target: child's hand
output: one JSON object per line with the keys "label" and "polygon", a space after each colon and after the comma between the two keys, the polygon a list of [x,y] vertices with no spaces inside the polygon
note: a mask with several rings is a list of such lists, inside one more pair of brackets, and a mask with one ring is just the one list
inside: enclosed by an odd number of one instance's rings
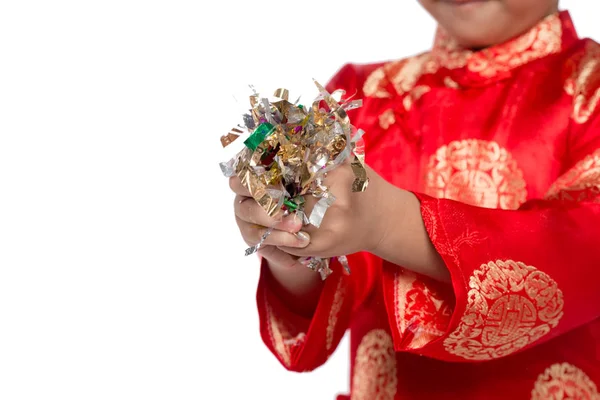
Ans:
{"label": "child's hand", "polygon": [[[327,174],[324,183],[336,199],[327,211],[319,228],[309,225],[302,229],[310,235],[310,245],[301,248],[282,245],[277,246],[286,252],[298,256],[313,256],[325,258],[351,254],[361,251],[371,251],[378,246],[380,240],[385,234],[387,217],[386,213],[392,211],[384,193],[392,186],[366,166],[367,174],[370,180],[368,188],[363,192],[353,193],[351,188],[355,177],[349,163],[345,163]],[[318,199],[307,195],[307,215],[311,214],[312,208]]]}
{"label": "child's hand", "polygon": [[300,315],[311,316],[317,305],[322,284],[318,274],[298,262],[298,257],[294,256],[279,249],[278,246],[295,246],[290,248],[301,248],[309,245],[309,236],[299,234],[302,224],[299,218],[293,215],[285,217],[279,221],[274,218],[269,217],[259,204],[253,199],[237,177],[230,178],[230,187],[236,194],[234,209],[238,226],[246,243],[251,246],[257,244],[269,226],[275,228],[266,239],[263,246],[259,249],[258,254],[266,260],[272,277],[276,283],[272,288],[286,304],[294,305],[294,311]]}
{"label": "child's hand", "polygon": [[309,242],[308,235],[299,232],[302,227],[301,219],[294,215],[290,215],[286,217],[277,219],[278,218],[269,217],[262,207],[251,197],[249,192],[241,183],[239,177],[232,177],[230,180],[230,187],[236,194],[234,206],[236,221],[245,242],[250,246],[256,245],[269,227],[275,228],[265,240],[264,245],[281,246],[300,248],[305,247]]}
{"label": "child's hand", "polygon": [[[450,274],[442,258],[432,244],[422,218],[419,200],[415,195],[390,184],[366,166],[369,185],[365,192],[353,193],[350,188],[355,177],[349,164],[345,164],[328,173],[324,183],[336,198],[335,202],[329,207],[319,228],[308,226],[303,228],[310,236],[310,245],[300,248],[279,246],[279,249],[296,256],[312,256],[326,258],[352,254],[361,251],[367,251],[391,263],[444,282],[450,282]],[[307,201],[307,212],[310,216],[310,208],[317,200],[308,196]]]}

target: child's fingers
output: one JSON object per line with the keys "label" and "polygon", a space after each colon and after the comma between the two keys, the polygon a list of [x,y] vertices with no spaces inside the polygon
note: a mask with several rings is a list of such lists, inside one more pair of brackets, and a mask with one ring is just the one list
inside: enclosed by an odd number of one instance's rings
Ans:
{"label": "child's fingers", "polygon": [[301,257],[314,256],[314,250],[310,250],[314,247],[312,246],[311,245],[311,249],[307,249],[307,246],[302,247],[294,246],[290,246],[280,245],[282,246],[278,246],[278,249],[292,256],[297,257]]}
{"label": "child's fingers", "polygon": [[243,186],[239,177],[235,176],[229,178],[229,184],[232,191],[238,195],[249,197],[251,196],[250,192],[248,190],[245,186]]}
{"label": "child's fingers", "polygon": [[[264,245],[281,246],[285,246],[293,248],[302,248],[307,246],[310,242],[309,234],[301,233],[296,234],[274,229],[267,237],[264,242]],[[267,231],[266,227],[249,223],[235,217],[243,237],[247,244],[252,245],[259,243],[262,237]]]}
{"label": "child's fingers", "polygon": [[271,266],[279,268],[286,269],[292,268],[298,264],[298,258],[291,255],[280,250],[274,246],[267,245],[258,250],[258,254],[268,261]]}
{"label": "child's fingers", "polygon": [[[310,241],[310,236],[304,232],[300,232],[295,234],[278,230],[273,230],[269,236],[265,239],[264,244],[268,245],[277,246],[281,246],[293,248],[303,248],[309,245]],[[259,233],[257,243],[265,232],[265,229],[258,229]]]}
{"label": "child's fingers", "polygon": [[300,230],[302,226],[302,223],[296,215],[290,215],[280,219],[269,217],[262,207],[251,197],[244,197],[239,195],[235,197],[234,208],[236,217],[248,223],[266,227],[273,227],[279,230],[291,232],[296,232]]}
{"label": "child's fingers", "polygon": [[281,270],[288,270],[292,268],[300,268],[306,270],[308,269],[303,265],[298,262],[298,258],[281,250],[275,246],[267,245],[262,247],[258,250],[258,254],[268,261],[270,267],[275,268]]}

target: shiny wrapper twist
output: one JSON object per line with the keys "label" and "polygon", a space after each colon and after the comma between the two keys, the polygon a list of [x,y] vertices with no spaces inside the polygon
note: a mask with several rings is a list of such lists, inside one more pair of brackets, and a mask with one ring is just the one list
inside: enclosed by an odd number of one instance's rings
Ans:
{"label": "shiny wrapper twist", "polygon": [[[340,101],[345,92],[340,90],[330,93],[321,85],[315,81],[319,94],[309,106],[289,102],[289,92],[286,88],[276,90],[272,99],[263,98],[255,90],[250,97],[250,110],[242,116],[243,123],[231,129],[229,133],[220,138],[224,148],[244,136],[244,148],[230,160],[220,164],[223,174],[228,177],[238,176],[251,195],[271,217],[281,217],[295,212],[304,223],[319,227],[328,209],[336,199],[323,183],[326,173],[341,165],[347,159],[352,157],[351,166],[355,179],[352,185],[352,191],[359,192],[366,190],[368,183],[364,162],[364,144],[362,140],[363,131],[354,129],[348,117],[347,111],[362,106],[362,100]],[[331,273],[329,259],[310,257],[299,260],[306,266],[320,273],[323,280]],[[259,243],[246,250],[246,256],[259,250],[272,230],[270,227],[262,237]],[[317,198],[315,205],[308,215],[304,207],[308,195]],[[346,257],[342,256],[337,259],[349,274],[349,269]]]}

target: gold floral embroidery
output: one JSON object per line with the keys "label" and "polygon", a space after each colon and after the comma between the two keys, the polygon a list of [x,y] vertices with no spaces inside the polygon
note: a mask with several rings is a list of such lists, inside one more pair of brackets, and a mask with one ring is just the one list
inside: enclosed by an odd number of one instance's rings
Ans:
{"label": "gold floral embroidery", "polygon": [[456,89],[460,88],[459,87],[458,83],[448,76],[447,75],[444,79],[444,85],[449,88]]}
{"label": "gold floral embroidery", "polygon": [[385,331],[381,329],[375,329],[366,334],[362,339],[357,350],[352,381],[351,400],[393,400],[397,390],[397,374],[396,357],[391,336]]}
{"label": "gold floral embroidery", "polygon": [[516,209],[525,202],[527,194],[525,181],[522,172],[515,161],[507,151],[494,142],[472,139],[459,141],[454,141],[447,145],[440,148],[430,159],[426,175],[426,193],[434,197],[451,199],[478,206],[489,208]]}
{"label": "gold floral embroidery", "polygon": [[[387,98],[391,96],[387,88],[388,84],[392,84],[395,90],[399,95],[404,96],[403,101],[404,107],[407,111],[411,109],[413,102],[418,100],[421,96],[430,90],[429,86],[421,85],[415,86],[422,73],[434,73],[438,67],[430,63],[430,54],[426,53],[421,55],[398,61],[389,63],[375,70],[367,79],[363,89],[364,94],[369,97],[380,98]],[[379,116],[380,127],[387,130],[395,121],[395,117],[392,110],[387,110]]]}
{"label": "gold floral embroidery", "polygon": [[469,282],[468,303],[464,314],[458,326],[444,341],[444,348],[450,353],[469,360],[491,360],[509,355],[538,340],[556,327],[563,314],[563,295],[556,283],[546,274],[521,262],[508,260],[485,263],[474,273]]}
{"label": "gold floral embroidery", "polygon": [[405,96],[403,100],[403,104],[405,108],[408,112],[412,107],[413,102],[417,101],[418,99],[426,93],[430,91],[430,87],[423,85],[419,85],[414,88],[409,94],[410,95]]}
{"label": "gold floral embroidery", "polygon": [[580,191],[588,189],[600,189],[600,148],[592,154],[587,156],[555,181],[551,186],[546,195],[546,199],[557,199],[561,198],[561,192],[572,191]]}
{"label": "gold floral embroidery", "polygon": [[[402,94],[410,92],[415,86],[420,76],[425,73],[434,73],[437,71],[438,67],[430,63],[431,56],[429,52],[424,54],[409,58],[403,64],[401,68],[394,68],[394,65],[390,65],[390,72],[389,74],[391,82],[398,93]],[[392,70],[397,69],[396,72]]]}
{"label": "gold floral embroidery", "polygon": [[432,62],[436,65],[450,69],[456,69],[465,67],[469,58],[474,54],[474,52],[463,48],[454,40],[451,37],[443,28],[438,27],[433,48]]}
{"label": "gold floral embroidery", "polygon": [[387,129],[396,122],[395,118],[394,111],[390,109],[388,109],[379,116],[379,124],[382,129]]}
{"label": "gold floral embroidery", "polygon": [[339,313],[343,304],[344,300],[345,291],[344,280],[340,279],[336,288],[333,301],[331,307],[328,320],[328,324],[326,330],[326,347],[327,351],[331,350],[333,343],[334,335],[337,324]]}
{"label": "gold floral embroidery", "polygon": [[568,363],[557,363],[548,368],[538,377],[531,395],[531,400],[600,400],[600,395],[595,384],[583,371]]}
{"label": "gold floral embroidery", "polygon": [[366,80],[363,89],[365,96],[379,98],[387,98],[392,96],[386,88],[391,83],[398,95],[403,95],[412,91],[421,75],[427,73],[431,74],[436,72],[440,67],[431,61],[431,53],[425,53],[416,56],[388,63],[372,72]]}
{"label": "gold floral embroidery", "polygon": [[296,332],[294,328],[276,316],[270,304],[267,301],[265,305],[267,315],[269,335],[274,348],[284,365],[288,367],[291,366],[291,351],[292,347],[297,345],[303,341],[305,337],[305,333],[301,332]]}
{"label": "gold floral embroidery", "polygon": [[[380,67],[371,73],[367,78],[363,86],[363,91],[364,95],[368,97],[383,98],[388,98],[392,96],[385,88],[385,82],[387,82],[386,73],[384,67]],[[399,62],[405,62],[403,60]]]}
{"label": "gold floral embroidery", "polygon": [[594,42],[587,42],[583,56],[580,61],[573,61],[568,66],[572,71],[570,77],[565,80],[565,92],[573,97],[573,107],[572,118],[576,123],[581,124],[587,122],[595,110],[600,99],[600,46]]}
{"label": "gold floral embroidery", "polygon": [[394,286],[395,317],[399,331],[403,334],[411,332],[413,337],[406,347],[411,348],[419,348],[443,335],[449,323],[453,310],[453,305],[444,296],[434,282],[426,282],[416,274],[410,271],[398,270],[395,275]]}

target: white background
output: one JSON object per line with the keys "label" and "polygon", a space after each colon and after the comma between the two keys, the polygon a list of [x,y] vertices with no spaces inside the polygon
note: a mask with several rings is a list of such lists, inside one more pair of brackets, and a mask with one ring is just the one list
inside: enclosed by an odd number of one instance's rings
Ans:
{"label": "white background", "polygon": [[[245,105],[246,86],[251,83],[268,92],[282,86],[311,99],[315,94],[311,78],[324,82],[346,61],[365,62],[403,57],[427,49],[431,42],[435,25],[414,0],[394,1],[207,1],[0,1],[0,399],[16,399],[331,399],[349,386],[347,340],[327,365],[310,374],[287,373],[260,342],[254,296],[258,270],[255,260],[242,257],[245,246],[238,237],[232,213],[232,197],[217,165],[226,159],[218,138],[237,122],[241,107],[232,100],[234,95]],[[598,36],[598,7],[591,1],[565,1],[582,36]]]}

